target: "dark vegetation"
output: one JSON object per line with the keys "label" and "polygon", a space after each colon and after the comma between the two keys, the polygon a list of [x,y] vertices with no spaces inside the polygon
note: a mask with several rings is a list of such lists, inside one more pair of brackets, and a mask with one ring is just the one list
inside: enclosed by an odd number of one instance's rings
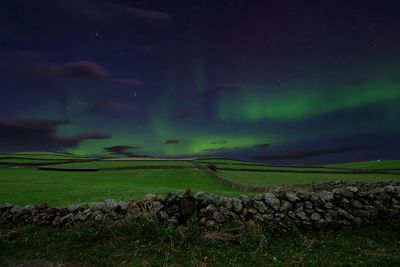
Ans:
{"label": "dark vegetation", "polygon": [[215,172],[217,172],[217,166],[214,164],[207,164],[207,168]]}
{"label": "dark vegetation", "polygon": [[400,262],[400,223],[395,223],[378,227],[373,226],[354,229],[348,228],[339,231],[307,232],[294,228],[274,229],[228,225],[217,230],[205,231],[194,224],[177,228],[161,225],[150,219],[138,219],[120,224],[107,221],[100,224],[82,223],[70,228],[60,228],[29,226],[11,229],[7,227],[0,228],[0,266],[15,265],[23,263],[27,266],[34,266],[38,262],[71,264],[67,266],[398,266]]}

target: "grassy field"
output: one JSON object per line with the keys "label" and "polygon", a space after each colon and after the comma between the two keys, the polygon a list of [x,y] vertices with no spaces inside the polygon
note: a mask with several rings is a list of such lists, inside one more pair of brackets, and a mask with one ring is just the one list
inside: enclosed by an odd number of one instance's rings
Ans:
{"label": "grassy field", "polygon": [[90,159],[87,157],[64,153],[50,152],[18,152],[14,153],[11,153],[1,154],[1,156],[13,157],[18,158],[28,158],[33,159],[31,158],[46,159]]}
{"label": "grassy field", "polygon": [[333,170],[338,168],[351,169],[389,169],[400,169],[400,160],[392,160],[372,161],[358,162],[354,162],[335,164],[317,165],[313,166],[291,165],[276,165],[268,164],[237,160],[232,159],[218,158],[211,158],[207,159],[199,159],[194,161],[203,165],[212,164],[218,165],[222,167],[229,168],[256,168],[260,167],[265,168],[293,169],[315,169],[320,170],[327,169],[331,169]]}
{"label": "grassy field", "polygon": [[324,165],[327,167],[343,168],[354,169],[400,169],[400,160],[386,160],[382,161],[376,161],[356,162],[347,163]]}
{"label": "grassy field", "polygon": [[[194,161],[200,164],[218,164],[231,165],[238,164],[253,165],[257,165],[262,163],[251,162],[247,161],[236,160],[234,159],[218,158],[207,158],[203,159],[198,159]],[[267,165],[266,163],[265,165]]]}
{"label": "grassy field", "polygon": [[[148,193],[163,194],[172,191],[182,192],[189,188],[195,191],[204,191],[208,193],[217,193],[230,196],[242,194],[208,175],[203,169],[145,169],[123,170],[102,170],[103,168],[134,167],[196,167],[190,160],[137,160],[123,161],[92,159],[69,154],[50,152],[28,152],[19,153],[2,154],[3,157],[13,157],[11,158],[0,158],[0,203],[7,202],[21,205],[47,202],[52,205],[63,205],[71,203],[100,201],[106,198],[123,199],[133,199],[141,197]],[[400,168],[400,161],[365,162],[346,164],[310,167],[298,166],[278,166],[227,159],[201,159],[195,161],[203,165],[212,163],[217,165],[218,173],[225,178],[237,183],[248,185],[269,185],[318,182],[337,180],[368,181],[379,181],[391,179],[400,179],[399,170],[390,170]],[[63,169],[100,169],[96,172],[91,172],[39,170],[35,167],[25,168],[27,164],[43,165],[50,164],[49,167]],[[366,173],[362,174],[350,173],[340,173],[364,170],[369,168],[385,169],[386,173]],[[53,164],[68,161],[70,163]],[[235,170],[223,170],[223,168],[229,168]],[[80,161],[86,160],[86,162],[75,162]]]}
{"label": "grassy field", "polygon": [[388,180],[395,179],[400,179],[400,175],[390,174],[362,174],[318,173],[296,173],[274,172],[239,171],[230,171],[220,170],[218,174],[234,182],[249,185],[267,185],[290,184],[296,184],[316,182],[320,182],[340,180],[361,181],[367,182]]}
{"label": "grassy field", "polygon": [[163,194],[172,191],[182,192],[186,189],[190,188],[195,191],[201,191],[212,192],[227,195],[238,194],[238,192],[211,177],[205,171],[196,169],[153,170],[127,170],[92,172],[70,172],[38,170],[33,168],[21,168],[17,169],[9,168],[0,168],[0,203],[8,202],[19,205],[34,204],[43,202],[47,202],[52,205],[64,205],[72,203],[102,201],[107,198],[122,199],[127,200],[141,197],[148,193]]}
{"label": "grassy field", "polygon": [[0,266],[60,266],[66,264],[65,266],[400,266],[400,223],[389,224],[378,227],[374,226],[342,229],[341,231],[315,232],[292,229],[288,231],[266,228],[248,228],[226,225],[224,228],[212,231],[203,231],[192,225],[186,228],[175,229],[161,225],[153,220],[138,220],[123,224],[105,222],[101,224],[79,224],[71,228],[36,227],[30,226],[11,229],[7,228],[0,228]]}
{"label": "grassy field", "polygon": [[95,160],[90,158],[78,156],[67,154],[47,152],[23,152],[19,153],[0,154],[0,165],[11,165],[15,166],[22,165],[43,165],[56,163],[71,162],[77,162],[85,160]]}
{"label": "grassy field", "polygon": [[284,171],[291,172],[339,172],[337,173],[344,172],[348,172],[353,171],[350,169],[338,169],[334,168],[318,167],[312,167],[290,166],[280,166],[260,165],[254,164],[242,165],[234,164],[236,165],[222,164],[214,164],[217,168],[218,169],[224,169],[247,170],[256,170],[276,172]]}
{"label": "grassy field", "polygon": [[151,160],[143,161],[121,161],[101,160],[96,161],[76,163],[69,163],[53,165],[50,167],[57,168],[70,168],[74,169],[87,168],[99,168],[99,169],[103,168],[126,167],[149,166],[159,167],[170,166],[194,167],[193,163],[189,161],[149,161]]}
{"label": "grassy field", "polygon": [[34,159],[14,158],[0,158],[0,164],[5,165],[12,165],[16,166],[21,165],[43,165],[57,163],[76,161],[76,160],[55,159],[38,159],[40,158]]}

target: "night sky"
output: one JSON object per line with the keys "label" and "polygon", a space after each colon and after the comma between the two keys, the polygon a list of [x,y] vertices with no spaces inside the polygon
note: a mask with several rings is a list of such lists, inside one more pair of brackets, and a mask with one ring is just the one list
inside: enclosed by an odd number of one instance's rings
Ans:
{"label": "night sky", "polygon": [[223,156],[276,163],[316,163],[400,158],[400,1],[334,0],[319,1],[193,0],[126,1],[98,0],[9,0],[0,2],[0,151],[60,151],[88,155],[179,157],[194,156]]}

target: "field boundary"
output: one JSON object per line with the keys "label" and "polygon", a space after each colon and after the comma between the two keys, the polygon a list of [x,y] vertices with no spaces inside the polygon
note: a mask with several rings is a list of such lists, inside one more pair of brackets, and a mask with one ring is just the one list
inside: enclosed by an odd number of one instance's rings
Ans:
{"label": "field boundary", "polygon": [[108,198],[104,202],[88,204],[77,204],[59,208],[49,207],[46,202],[39,205],[28,205],[23,208],[8,203],[0,204],[0,225],[18,226],[31,224],[42,226],[68,227],[83,221],[91,221],[98,222],[110,219],[114,221],[127,219],[138,218],[142,216],[153,219],[161,223],[175,226],[180,225],[187,225],[189,220],[198,225],[210,229],[230,223],[257,225],[264,227],[282,227],[296,226],[310,230],[318,230],[324,228],[336,229],[346,226],[357,226],[363,224],[384,223],[391,219],[397,220],[400,215],[400,182],[387,182],[385,183],[375,183],[349,184],[343,188],[341,184],[336,184],[332,190],[321,192],[296,192],[284,190],[273,193],[259,194],[253,197],[243,195],[236,198],[226,198],[216,194],[208,194],[203,192],[193,193],[189,188],[184,195],[180,195],[175,192],[171,192],[162,197],[150,194],[137,201],[116,201]]}
{"label": "field boundary", "polygon": [[233,188],[243,192],[265,192],[264,187],[260,187],[244,185],[239,183],[237,183],[227,179],[213,171],[211,169],[196,162],[193,163],[196,165],[197,165],[199,169],[202,169],[206,171],[209,175],[223,183]]}
{"label": "field boundary", "polygon": [[[45,166],[52,165],[64,164],[73,163],[79,163],[96,161],[98,160],[80,160],[72,161],[74,160],[70,160],[68,161],[57,162],[39,163],[20,163],[4,162],[0,162],[0,166],[10,166],[29,167],[33,167],[42,166],[47,165]],[[48,161],[52,161],[54,160],[50,160]]]}
{"label": "field boundary", "polygon": [[[72,161],[76,161],[89,160],[89,159],[79,158],[43,158],[36,158],[22,157],[18,157],[8,156],[6,157],[0,157],[0,160],[10,160],[8,159],[15,160],[31,160],[33,161],[38,160],[47,161],[45,160],[52,161],[65,161],[67,160]],[[98,159],[90,159],[92,160],[94,161]]]}
{"label": "field boundary", "polygon": [[59,168],[47,167],[39,166],[38,168],[39,170],[52,171],[72,171],[70,172],[74,171],[85,172],[90,172],[99,171],[99,169],[97,168],[82,168],[78,169],[74,168]]}
{"label": "field boundary", "polygon": [[[223,157],[212,157],[208,158],[198,159],[194,161],[199,164],[203,164],[224,165],[249,166],[269,167],[282,168],[291,168],[296,169],[294,168],[316,169],[339,170],[359,172],[363,170],[368,171],[372,171],[378,173],[380,171],[384,172],[393,171],[399,171],[400,168],[374,168],[364,169],[352,168],[336,167],[332,167],[325,165],[278,165],[265,163],[261,163],[244,160],[239,160]],[[234,162],[230,163],[224,162],[214,162],[211,160],[235,160],[243,163]]]}
{"label": "field boundary", "polygon": [[134,166],[114,167],[94,168],[59,168],[53,167],[39,166],[38,170],[39,168],[40,170],[57,171],[101,171],[122,170],[126,170],[145,169],[198,169],[198,167],[196,166]]}
{"label": "field boundary", "polygon": [[[280,190],[293,191],[297,190],[314,191],[320,191],[325,190],[329,191],[339,186],[343,186],[354,185],[361,186],[368,183],[362,182],[355,182],[343,180],[335,181],[318,182],[298,184],[283,184],[271,185],[257,186],[247,185],[239,183],[234,182],[220,175],[216,172],[207,167],[200,164],[193,162],[200,168],[206,171],[209,175],[227,185],[242,192],[272,192],[279,188]],[[388,179],[387,181],[380,182],[376,182],[373,184],[382,185],[388,183],[392,183],[400,186],[400,181],[392,180]]]}
{"label": "field boundary", "polygon": [[[259,169],[249,169],[229,168],[218,168],[218,170],[237,171],[241,171],[262,172],[277,172],[298,173],[305,173],[332,174],[389,174],[400,175],[400,173],[386,171],[362,170],[358,170],[350,171],[352,170],[336,171],[338,172],[332,171],[309,171],[283,170],[279,170]],[[342,170],[344,169],[339,169]]]}

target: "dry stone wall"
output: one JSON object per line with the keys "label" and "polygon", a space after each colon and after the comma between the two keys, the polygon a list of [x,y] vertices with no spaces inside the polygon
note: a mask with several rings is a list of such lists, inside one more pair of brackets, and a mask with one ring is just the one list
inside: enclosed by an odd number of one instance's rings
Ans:
{"label": "dry stone wall", "polygon": [[223,224],[230,223],[257,225],[272,227],[283,225],[296,225],[302,228],[312,229],[335,228],[346,226],[376,223],[399,219],[400,209],[400,186],[398,182],[386,182],[384,183],[369,183],[353,185],[344,185],[338,182],[336,187],[331,190],[323,190],[319,192],[311,192],[302,190],[288,191],[278,187],[274,192],[261,193],[251,197],[244,195],[239,197],[231,198],[200,192],[193,194],[189,189],[183,196],[173,192],[163,197],[148,195],[140,201],[122,202],[109,199],[101,203],[86,205],[74,205],[64,208],[54,208],[44,204],[36,206],[29,205],[24,207],[20,207],[9,204],[0,204],[0,223],[10,225],[20,225],[29,224],[59,226],[69,226],[82,221],[129,220],[142,216],[151,216],[158,219],[160,223],[176,225],[185,225],[191,220],[206,228],[213,228]]}

